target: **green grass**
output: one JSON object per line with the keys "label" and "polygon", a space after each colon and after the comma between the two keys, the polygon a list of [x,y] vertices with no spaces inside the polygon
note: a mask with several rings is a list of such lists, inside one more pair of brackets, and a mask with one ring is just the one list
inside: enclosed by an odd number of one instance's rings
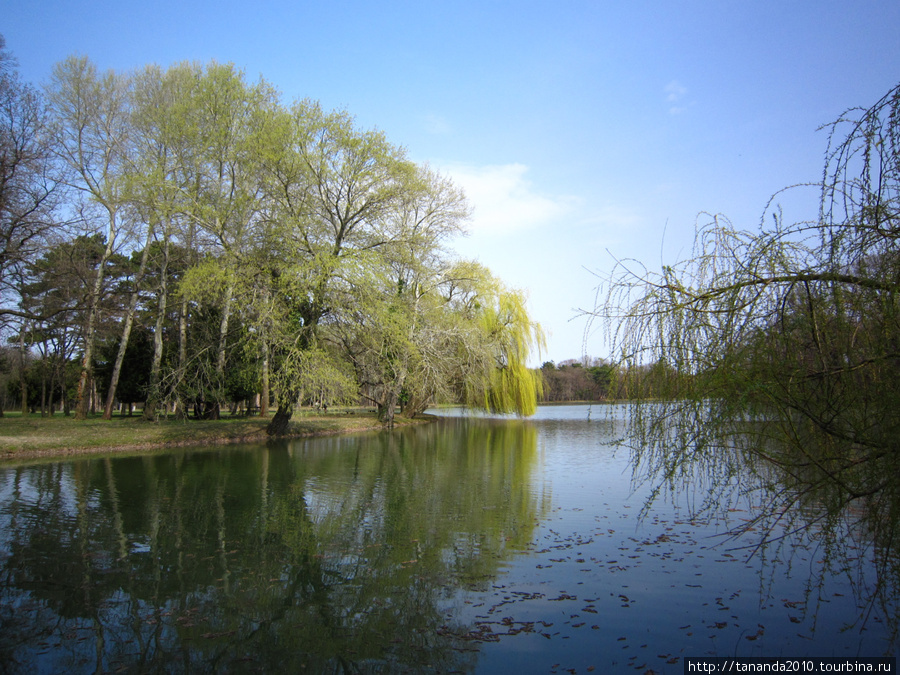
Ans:
{"label": "green grass", "polygon": [[[43,418],[38,414],[23,415],[17,412],[6,412],[0,420],[0,459],[13,459],[95,452],[129,451],[182,446],[262,441],[268,438],[264,431],[269,418],[224,415],[220,420],[191,420],[161,419],[157,422],[146,422],[140,417],[114,416],[112,420],[104,420],[97,416],[81,421],[60,414]],[[337,409],[324,415],[305,411],[295,413],[290,428],[290,436],[325,435],[354,432],[381,428],[373,412],[356,409]],[[397,417],[396,424],[404,424],[410,421]]]}

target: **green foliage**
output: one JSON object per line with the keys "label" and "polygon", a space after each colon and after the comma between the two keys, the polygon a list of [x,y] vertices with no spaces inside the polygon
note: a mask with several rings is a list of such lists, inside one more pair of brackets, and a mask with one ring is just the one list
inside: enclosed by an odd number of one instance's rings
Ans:
{"label": "green foliage", "polygon": [[[153,337],[149,329],[139,326],[134,329],[126,349],[117,390],[117,399],[126,403],[138,403],[146,400],[153,349]],[[97,364],[94,370],[98,388],[104,397],[109,388],[113,365],[120,346],[120,340],[116,339],[101,344],[97,351]]]}
{"label": "green foliage", "polygon": [[191,266],[185,273],[178,286],[178,294],[189,301],[199,305],[221,306],[224,289],[236,282],[233,273],[225,264],[223,260],[209,256]]}
{"label": "green foliage", "polygon": [[479,302],[478,325],[486,347],[492,358],[492,363],[488,362],[486,376],[469,383],[467,389],[467,401],[494,412],[511,413],[528,416],[535,412],[537,403],[542,394],[542,380],[539,373],[528,368],[527,364],[533,350],[544,347],[544,336],[541,328],[530,319],[526,306],[526,299],[523,293],[507,289],[495,282],[494,286],[485,288]]}
{"label": "green foliage", "polygon": [[861,518],[877,546],[889,557],[900,513],[898,442],[900,435],[900,251],[900,87],[894,88],[870,109],[850,111],[831,127],[817,220],[786,225],[778,212],[757,231],[741,231],[719,216],[698,231],[694,257],[657,274],[634,275],[623,266],[609,280],[606,302],[594,315],[611,320],[610,335],[624,373],[642,373],[656,400],[641,403],[631,418],[631,435],[639,468],[662,486],[674,487],[696,477],[697,466],[715,473],[707,504],[717,504],[717,491],[734,489],[733,480],[744,466],[752,467],[763,486],[778,486],[765,517],[775,514],[785,524],[797,515],[796,505],[820,514],[828,538],[841,517]]}
{"label": "green foliage", "polygon": [[353,399],[357,389],[357,385],[348,366],[333,354],[321,348],[314,347],[308,349],[287,351],[274,374],[273,386],[277,391],[290,392],[295,396],[294,403],[319,402],[329,405],[338,405],[350,403]]}
{"label": "green foliage", "polygon": [[[25,373],[26,401],[29,412],[34,412],[42,406],[42,385],[45,381],[47,372],[50,367],[50,363],[46,361],[40,361],[32,367],[26,368]],[[22,391],[22,382],[21,378],[7,380],[7,392],[10,398],[17,403],[21,401]]]}
{"label": "green foliage", "polygon": [[[294,405],[311,400],[332,403],[363,399],[375,403],[388,426],[398,404],[411,416],[435,401],[462,397],[468,404],[523,414],[533,412],[541,381],[525,364],[542,337],[528,317],[523,296],[502,286],[477,264],[454,261],[447,242],[461,231],[470,211],[461,190],[429,167],[416,165],[378,129],[362,129],[346,110],[328,111],[311,99],[284,105],[268,82],[251,82],[233,64],[175,64],[167,68],[149,66],[131,73],[100,72],[87,57],[72,57],[57,65],[47,90],[60,163],[83,198],[84,232],[63,239],[58,247],[33,258],[26,302],[29,312],[55,311],[65,323],[66,360],[82,353],[78,414],[86,415],[92,374],[113,392],[117,375],[106,372],[111,355],[94,356],[94,345],[125,345],[122,354],[142,353],[143,363],[123,366],[118,399],[139,396],[126,380],[137,373],[150,398],[148,420],[166,399],[183,413],[192,403],[214,417],[222,402],[270,388],[279,410],[273,431],[284,429]],[[52,325],[28,326],[29,343],[46,349]]]}

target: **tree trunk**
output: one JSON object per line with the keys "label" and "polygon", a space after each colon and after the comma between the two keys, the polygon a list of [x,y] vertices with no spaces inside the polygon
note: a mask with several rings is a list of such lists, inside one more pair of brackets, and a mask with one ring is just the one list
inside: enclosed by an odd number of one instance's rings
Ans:
{"label": "tree trunk", "polygon": [[91,408],[92,402],[92,393],[90,388],[93,377],[93,352],[97,320],[100,309],[99,305],[106,265],[113,252],[116,215],[114,211],[109,211],[109,230],[105,250],[99,262],[89,301],[88,319],[84,336],[84,352],[76,397],[76,406],[75,417],[79,420],[86,419]]}
{"label": "tree trunk", "polygon": [[[182,296],[179,312],[178,365],[177,377],[174,384],[175,402],[175,408],[174,412],[176,419],[186,419],[188,415],[188,404],[183,397],[183,385],[187,364],[187,333],[188,311],[189,305],[186,297]],[[184,243],[187,250],[193,253],[189,254],[188,265],[194,265],[196,253],[195,240],[196,226],[192,223],[189,228]]]}
{"label": "tree trunk", "polygon": [[227,335],[234,290],[234,282],[229,280],[223,304],[223,312],[220,326],[218,352],[216,366],[216,372],[217,386],[216,399],[214,403],[215,409],[212,414],[215,415],[210,419],[219,419],[221,404],[222,392],[224,392],[225,378]]}
{"label": "tree trunk", "polygon": [[163,253],[163,258],[160,273],[160,285],[158,295],[157,317],[154,332],[154,351],[152,359],[147,400],[146,400],[143,412],[143,420],[154,421],[156,417],[156,410],[159,404],[160,396],[159,385],[161,364],[163,352],[163,331],[167,305],[167,283],[169,248],[169,239],[166,235]]}
{"label": "tree trunk", "polygon": [[260,416],[264,417],[268,415],[269,406],[270,402],[269,395],[270,384],[269,379],[269,347],[268,343],[264,341],[263,346],[262,378],[260,401]]}
{"label": "tree trunk", "polygon": [[398,397],[393,391],[384,393],[381,401],[377,405],[377,416],[383,427],[390,429],[394,426],[394,418]]}
{"label": "tree trunk", "polygon": [[227,335],[234,289],[234,281],[229,281],[224,299],[222,316],[220,325],[218,349],[216,371],[217,375],[224,379],[224,374],[226,362],[226,357]]}
{"label": "tree trunk", "polygon": [[293,410],[293,404],[281,403],[279,407],[266,429],[266,433],[271,436],[275,436],[284,435],[288,429]]}
{"label": "tree trunk", "polygon": [[47,396],[46,375],[42,373],[41,386],[41,416],[42,418],[47,416],[47,402],[46,400]]}
{"label": "tree trunk", "polygon": [[176,391],[176,418],[183,419],[187,417],[187,403],[183,399],[182,395],[183,391],[183,383],[185,375],[187,363],[187,329],[188,303],[187,299],[183,298],[179,312],[179,316],[178,371],[175,385]]}
{"label": "tree trunk", "polygon": [[134,316],[139,298],[139,289],[145,273],[149,252],[150,244],[152,240],[153,228],[148,226],[147,236],[138,272],[135,277],[134,286],[129,304],[127,309],[119,347],[112,373],[103,415],[103,419],[110,420],[112,415],[112,411],[118,383],[134,320]]}
{"label": "tree trunk", "polygon": [[21,394],[21,412],[24,417],[28,412],[28,399],[25,366],[25,349],[24,336],[25,328],[23,324],[20,334],[20,373],[19,371]]}
{"label": "tree trunk", "polygon": [[413,419],[418,415],[424,413],[425,409],[428,407],[429,403],[428,399],[421,399],[418,397],[413,397],[403,405],[401,410],[401,414],[408,419]]}
{"label": "tree trunk", "polygon": [[[55,404],[55,394],[58,382],[59,369],[58,366],[61,361],[58,348],[53,356],[53,366],[51,369],[49,380],[48,406],[49,416],[53,417],[56,409]],[[64,382],[59,388],[64,391]]]}

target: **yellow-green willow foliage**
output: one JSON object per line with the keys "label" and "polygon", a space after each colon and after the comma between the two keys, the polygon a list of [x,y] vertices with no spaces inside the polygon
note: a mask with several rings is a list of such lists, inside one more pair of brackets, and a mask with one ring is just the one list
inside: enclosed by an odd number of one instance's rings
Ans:
{"label": "yellow-green willow foliage", "polygon": [[793,531],[813,515],[818,541],[844,541],[840,526],[845,522],[874,542],[884,588],[900,580],[896,544],[900,539],[900,433],[900,380],[897,376],[900,335],[900,88],[898,84],[869,109],[849,110],[830,127],[817,214],[810,219],[787,223],[771,201],[761,226],[748,231],[718,216],[698,230],[693,257],[655,272],[636,273],[634,265],[619,265],[604,282],[605,299],[592,314],[608,323],[613,350],[623,355],[620,367],[648,384],[638,392],[650,396],[630,407],[627,434],[637,475],[653,481],[658,491],[696,483],[701,471],[707,476],[706,506],[721,504],[747,466],[773,490],[760,493],[765,513],[745,526],[756,528],[759,521],[778,522],[778,533]]}
{"label": "yellow-green willow foliage", "polygon": [[[181,412],[203,400],[206,414],[216,417],[223,403],[257,394],[265,413],[273,396],[277,411],[267,430],[274,435],[286,432],[294,407],[314,401],[369,401],[388,426],[396,409],[411,417],[437,402],[457,402],[497,412],[533,413],[541,390],[540,374],[527,368],[532,352],[544,343],[540,327],[528,318],[524,294],[507,289],[480,264],[458,260],[449,245],[464,230],[470,211],[462,190],[430,167],[416,164],[379,130],[361,128],[348,111],[328,111],[312,99],[286,104],[267,81],[250,82],[233,64],[176,64],[167,69],[151,66],[133,73],[100,75],[88,60],[74,57],[57,67],[49,96],[61,160],[77,175],[76,186],[92,206],[90,228],[107,223],[106,250],[96,272],[87,328],[78,328],[84,359],[81,384],[91,381],[90,347],[100,326],[100,293],[103,282],[130,290],[130,305],[113,296],[103,307],[103,330],[121,325],[120,355],[125,355],[132,319],[154,333],[154,352],[149,377],[148,420],[163,402]],[[113,253],[142,253],[140,272],[129,282],[114,282]],[[113,367],[106,408],[111,415],[117,370]]]}
{"label": "yellow-green willow foliage", "polygon": [[483,371],[467,381],[465,401],[467,405],[501,413],[514,413],[525,416],[534,414],[539,399],[543,394],[540,372],[528,367],[528,360],[535,349],[539,352],[545,345],[545,337],[541,326],[530,319],[526,305],[526,295],[521,291],[507,289],[495,281],[493,288],[482,296],[479,308],[478,325],[488,357]]}

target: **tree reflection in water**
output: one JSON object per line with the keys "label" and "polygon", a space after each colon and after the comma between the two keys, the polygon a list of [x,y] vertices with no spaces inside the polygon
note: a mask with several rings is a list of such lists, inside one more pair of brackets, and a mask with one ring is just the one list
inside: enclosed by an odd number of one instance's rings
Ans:
{"label": "tree reflection in water", "polygon": [[509,553],[525,547],[550,500],[531,485],[537,456],[536,430],[528,425],[445,423],[394,432],[198,452],[81,460],[10,468],[2,474],[0,661],[9,672],[81,672],[125,669],[194,671],[286,668],[322,672],[379,672],[407,668],[424,671],[471,671],[476,656],[461,638],[469,628],[455,625],[450,599],[454,588],[493,577]]}
{"label": "tree reflection in water", "polygon": [[[896,654],[897,562],[887,522],[872,526],[871,513],[856,502],[835,509],[828,492],[807,489],[794,468],[792,476],[733,445],[673,458],[671,437],[622,452],[631,406],[608,406],[608,413],[569,406],[541,410],[533,420],[446,419],[437,424],[385,433],[258,446],[9,467],[0,470],[0,664],[8,672],[304,670],[308,672],[562,672],[681,671],[683,655],[875,656]],[[672,415],[668,433],[690,433]],[[657,486],[658,498],[637,517]]]}
{"label": "tree reflection in water", "polygon": [[824,438],[809,434],[801,420],[778,421],[734,416],[726,425],[720,420],[708,421],[717,402],[678,400],[634,405],[628,433],[634,480],[650,489],[644,512],[650,512],[656,499],[666,493],[674,500],[688,500],[694,518],[719,519],[738,502],[749,504],[751,516],[732,526],[724,536],[746,554],[762,559],[762,574],[773,576],[785,573],[777,565],[792,563],[797,551],[815,550],[815,565],[808,565],[805,607],[813,622],[820,608],[829,602],[821,590],[834,577],[845,577],[853,591],[856,611],[844,617],[844,627],[865,631],[871,618],[886,622],[889,642],[896,644],[900,635],[900,558],[896,549],[900,533],[900,478],[896,473],[896,458],[875,462],[861,453],[837,449]]}

